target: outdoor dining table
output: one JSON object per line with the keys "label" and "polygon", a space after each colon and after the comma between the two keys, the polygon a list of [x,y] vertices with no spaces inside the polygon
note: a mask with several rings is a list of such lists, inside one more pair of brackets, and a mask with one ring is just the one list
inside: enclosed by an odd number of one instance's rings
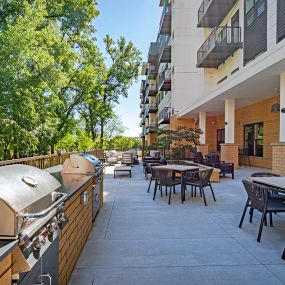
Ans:
{"label": "outdoor dining table", "polygon": [[172,165],[168,165],[154,166],[155,169],[162,170],[167,170],[172,171],[175,173],[179,173],[182,175],[180,176],[181,182],[181,198],[182,204],[185,200],[185,195],[184,178],[183,180],[185,172],[190,171],[199,171],[199,167],[197,166],[193,166],[170,164]]}
{"label": "outdoor dining table", "polygon": [[[281,192],[285,194],[285,177],[250,177],[250,179],[254,182],[255,182],[271,187],[273,187],[278,189],[278,192]],[[285,260],[285,249],[283,250],[282,259]]]}

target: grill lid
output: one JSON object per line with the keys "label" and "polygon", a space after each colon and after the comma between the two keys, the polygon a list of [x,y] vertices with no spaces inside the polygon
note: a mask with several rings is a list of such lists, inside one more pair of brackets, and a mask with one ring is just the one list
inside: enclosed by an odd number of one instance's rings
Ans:
{"label": "grill lid", "polygon": [[89,161],[96,167],[100,167],[102,166],[102,162],[96,157],[95,156],[88,153],[81,153],[80,156],[85,158]]}
{"label": "grill lid", "polygon": [[19,212],[24,209],[36,202],[50,193],[54,191],[59,189],[61,185],[53,176],[46,172],[40,169],[31,166],[23,165],[10,165],[1,167],[0,168],[0,200],[2,200],[15,212]]}
{"label": "grill lid", "polygon": [[87,153],[82,153],[78,154],[74,154],[70,155],[70,158],[66,159],[63,165],[63,168],[61,172],[63,174],[95,174],[98,170],[102,168],[102,164],[100,160],[94,156]]}

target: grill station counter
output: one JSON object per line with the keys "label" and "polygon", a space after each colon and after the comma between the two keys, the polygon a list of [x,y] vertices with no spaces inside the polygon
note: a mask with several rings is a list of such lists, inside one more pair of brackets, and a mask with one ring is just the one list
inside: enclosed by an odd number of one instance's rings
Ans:
{"label": "grill station counter", "polygon": [[[103,165],[96,157],[84,153],[72,156],[66,160],[63,166],[51,169],[50,173],[33,167],[20,165],[5,166],[0,168],[0,219],[0,284],[10,285],[12,273],[29,272],[19,274],[19,279],[16,284],[44,284],[49,281],[50,275],[42,276],[39,259],[48,260],[54,255],[52,264],[57,265],[43,269],[54,275],[52,285],[66,285],[74,266],[92,228],[92,223],[97,213],[103,204]],[[21,192],[13,196],[12,191]],[[51,265],[51,261],[46,263]]]}
{"label": "grill station counter", "polygon": [[52,174],[62,185],[62,192],[67,194],[69,198],[64,207],[65,212],[69,221],[68,225],[64,229],[60,234],[59,245],[60,256],[59,265],[59,275],[60,285],[66,285],[77,260],[80,254],[92,228],[94,220],[103,203],[103,166],[100,160],[90,154],[84,153],[71,155],[64,163],[60,170],[57,168]]}

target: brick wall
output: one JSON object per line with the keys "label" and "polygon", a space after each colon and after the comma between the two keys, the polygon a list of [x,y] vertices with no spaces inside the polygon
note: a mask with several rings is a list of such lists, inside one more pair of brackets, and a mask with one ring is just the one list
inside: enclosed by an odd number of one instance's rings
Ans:
{"label": "brick wall", "polygon": [[236,144],[221,144],[221,161],[224,161],[230,163],[234,163],[234,167],[237,168],[239,167],[238,154],[238,145]]}
{"label": "brick wall", "polygon": [[272,166],[272,172],[275,173],[285,176],[285,162],[284,164],[285,158],[285,143],[276,143],[272,144],[272,159],[273,157]]}
{"label": "brick wall", "polygon": [[[276,102],[276,98],[271,98],[266,100],[261,101],[249,106],[236,110],[235,117],[235,143],[243,148],[244,140],[244,125],[253,123],[262,122],[264,123],[264,152],[263,157],[250,157],[251,164],[255,166],[267,168],[272,168],[272,149],[271,144],[279,141],[279,113],[271,113],[271,108],[272,104]],[[216,133],[218,129],[224,128],[224,114],[219,116],[211,117],[207,117],[206,142],[209,146],[209,151],[217,151],[217,147],[216,143],[217,137]]]}
{"label": "brick wall", "polygon": [[[71,199],[66,202],[65,207],[65,212],[69,220],[68,224],[65,227],[62,231],[60,235],[59,247],[60,249],[59,258],[60,262],[59,267],[59,276],[60,284],[63,285],[67,284],[69,278],[86,241],[92,228],[92,214],[93,192],[93,178],[91,178]],[[81,196],[84,191],[88,191],[88,204],[86,205],[81,204]]]}

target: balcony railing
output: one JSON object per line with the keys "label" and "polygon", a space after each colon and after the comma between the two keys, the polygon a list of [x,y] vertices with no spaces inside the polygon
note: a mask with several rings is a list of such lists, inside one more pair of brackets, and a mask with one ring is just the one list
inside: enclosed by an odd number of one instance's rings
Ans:
{"label": "balcony railing", "polygon": [[150,64],[148,68],[148,78],[151,79],[156,79],[158,72],[158,64],[152,65]]}
{"label": "balcony railing", "polygon": [[147,108],[147,112],[150,113],[156,113],[158,109],[158,108],[157,104],[149,104]]}
{"label": "balcony railing", "polygon": [[200,48],[197,53],[197,67],[208,68],[217,68],[221,64],[238,49],[242,47],[241,38],[241,27],[230,27],[226,26],[224,27],[216,27],[209,36]]}
{"label": "balcony railing", "polygon": [[159,112],[158,120],[158,124],[169,124],[170,122],[171,112],[171,108],[169,107],[165,107],[165,109],[164,107],[160,113]]}
{"label": "balcony railing", "polygon": [[150,46],[148,54],[148,63],[152,65],[153,65],[157,64],[159,51],[159,43],[157,42],[152,42],[150,45]]}
{"label": "balcony railing", "polygon": [[154,83],[149,83],[146,89],[146,96],[152,97],[150,96],[156,96],[157,92],[157,86],[156,82]]}
{"label": "balcony railing", "polygon": [[201,5],[198,11],[198,27],[215,27],[219,25],[233,7],[237,1],[238,0],[203,0]]}
{"label": "balcony railing", "polygon": [[171,68],[167,66],[166,67],[160,74],[157,80],[158,91],[170,91],[171,89]]}
{"label": "balcony railing", "polygon": [[151,123],[153,124],[149,124],[146,128],[146,134],[151,133],[156,133],[157,129],[157,124]]}
{"label": "balcony railing", "polygon": [[159,37],[159,53],[158,60],[159,58],[159,63],[170,63],[171,61],[171,36],[168,36],[164,35]]}
{"label": "balcony railing", "polygon": [[163,10],[160,22],[159,34],[165,34],[170,35],[171,33],[171,9],[172,11],[171,5],[165,4]]}

